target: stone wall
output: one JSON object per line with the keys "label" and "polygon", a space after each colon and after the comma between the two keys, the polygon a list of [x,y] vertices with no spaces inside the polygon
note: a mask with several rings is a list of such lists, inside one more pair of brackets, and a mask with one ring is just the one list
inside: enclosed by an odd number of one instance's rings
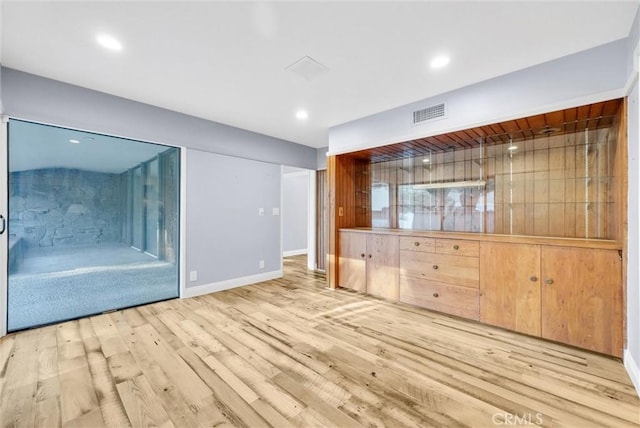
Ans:
{"label": "stone wall", "polygon": [[9,235],[23,239],[29,247],[44,247],[86,244],[94,244],[120,241],[121,224],[124,219],[120,197],[127,194],[120,191],[121,183],[117,174],[100,173],[69,169],[55,168],[14,172],[10,173],[9,228]]}

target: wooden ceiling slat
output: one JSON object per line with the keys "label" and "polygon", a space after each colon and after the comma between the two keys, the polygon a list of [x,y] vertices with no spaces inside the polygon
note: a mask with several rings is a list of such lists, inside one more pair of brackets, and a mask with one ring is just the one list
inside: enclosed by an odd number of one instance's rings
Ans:
{"label": "wooden ceiling slat", "polygon": [[578,109],[576,108],[565,109],[565,123],[569,123],[574,122],[578,119],[577,118]]}
{"label": "wooden ceiling slat", "polygon": [[599,103],[591,105],[589,116],[593,118],[599,118],[603,115],[605,103]]}
{"label": "wooden ceiling slat", "polygon": [[517,120],[513,120],[502,123],[502,126],[506,133],[513,133],[520,132],[522,128],[519,125]]}
{"label": "wooden ceiling slat", "polygon": [[490,125],[490,127],[495,134],[505,134],[507,133],[503,126],[499,123],[495,124]]}
{"label": "wooden ceiling slat", "polygon": [[616,115],[621,104],[620,100],[611,100],[613,101],[608,101],[604,103],[602,115],[605,116],[612,116]]}
{"label": "wooden ceiling slat", "polygon": [[450,144],[448,143],[450,142],[446,141],[447,138],[451,139],[445,135],[442,135],[438,136],[430,137],[429,140],[432,144],[438,145],[442,150],[446,150],[448,149]]}
{"label": "wooden ceiling slat", "polygon": [[584,106],[578,107],[577,116],[577,120],[580,121],[585,121],[589,119],[589,116],[590,106],[586,105],[588,106]]}
{"label": "wooden ceiling slat", "polygon": [[546,124],[545,114],[540,114],[542,115],[538,115],[532,116],[527,118],[528,124],[529,122],[530,128],[528,129],[534,129],[536,130],[545,128]]}
{"label": "wooden ceiling slat", "polygon": [[458,134],[462,135],[465,139],[469,141],[473,141],[477,140],[478,136],[471,130],[462,130],[464,131],[460,131],[456,134]]}
{"label": "wooden ceiling slat", "polygon": [[522,119],[517,119],[516,122],[518,126],[518,129],[523,130],[531,129],[529,123],[526,118],[520,118]]}
{"label": "wooden ceiling slat", "polygon": [[546,126],[549,126],[551,128],[561,128],[565,121],[565,116],[564,111],[556,111],[549,113],[545,114]]}

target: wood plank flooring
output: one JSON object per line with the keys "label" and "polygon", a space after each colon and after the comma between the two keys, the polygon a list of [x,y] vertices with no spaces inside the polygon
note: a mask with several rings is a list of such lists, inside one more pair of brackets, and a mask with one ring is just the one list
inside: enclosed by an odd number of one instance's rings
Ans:
{"label": "wood plank flooring", "polygon": [[239,426],[250,427],[339,427],[464,426],[481,427],[519,425],[565,426],[570,427],[639,426],[640,402],[620,361],[610,358],[400,304],[394,304],[349,291],[325,289],[324,276],[306,271],[303,257],[285,259],[285,278],[196,298],[163,302],[8,335],[0,341],[0,419],[3,427],[144,427],[148,426],[175,427]]}

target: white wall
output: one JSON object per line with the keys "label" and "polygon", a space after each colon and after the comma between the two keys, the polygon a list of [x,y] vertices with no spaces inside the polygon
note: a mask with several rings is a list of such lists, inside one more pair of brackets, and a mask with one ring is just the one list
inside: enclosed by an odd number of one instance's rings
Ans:
{"label": "white wall", "polygon": [[[187,151],[186,234],[186,295],[191,296],[282,276],[282,266],[280,242],[280,215],[273,215],[273,208],[280,209],[281,167],[277,165],[216,154],[191,149]],[[190,281],[192,271],[197,271],[197,280]],[[264,260],[264,268],[260,268],[260,260]],[[265,215],[258,214],[261,207]]]}
{"label": "white wall", "polygon": [[328,145],[327,147],[318,148],[317,151],[317,161],[316,170],[323,170],[327,168],[327,153],[329,149]]}
{"label": "white wall", "polygon": [[308,235],[309,201],[309,171],[304,171],[283,173],[282,212],[283,256],[306,254],[308,250]]}
{"label": "white wall", "polygon": [[628,128],[629,150],[628,154],[629,164],[628,231],[628,258],[626,307],[627,319],[627,346],[625,352],[625,364],[640,396],[640,226],[640,204],[638,196],[640,192],[640,138],[638,123],[640,119],[639,102],[639,90],[637,80],[629,96]]}
{"label": "white wall", "polygon": [[[627,80],[626,39],[621,40],[469,86],[427,99],[330,128],[329,133],[329,154],[337,154],[409,140],[527,116],[624,96],[624,87]],[[412,111],[439,104],[446,103],[447,118],[415,126],[412,125]]]}
{"label": "white wall", "polygon": [[625,366],[640,396],[640,199],[640,131],[639,127],[640,117],[640,91],[638,81],[640,56],[640,11],[637,15],[628,40],[627,49],[630,90],[628,94],[628,175],[628,249],[627,282],[626,286],[627,342],[624,358]]}

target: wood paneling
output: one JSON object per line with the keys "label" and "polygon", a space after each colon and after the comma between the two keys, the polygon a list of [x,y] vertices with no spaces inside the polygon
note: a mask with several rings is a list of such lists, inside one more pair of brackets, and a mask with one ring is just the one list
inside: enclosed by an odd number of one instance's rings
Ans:
{"label": "wood paneling", "polygon": [[496,243],[483,242],[480,246],[481,273],[480,278],[480,321],[520,332],[537,336],[541,335],[540,256],[540,245]]}
{"label": "wood paneling", "polygon": [[327,254],[327,275],[329,286],[334,289],[337,285],[338,275],[339,239],[338,232],[340,228],[364,226],[370,226],[370,204],[368,194],[368,186],[364,187],[368,179],[369,166],[367,162],[348,155],[328,156],[327,163],[328,201],[327,205],[329,232]]}
{"label": "wood paneling", "polygon": [[617,251],[588,249],[542,247],[541,305],[542,311],[542,337],[588,349],[621,357],[623,345],[622,314],[621,259]]}

